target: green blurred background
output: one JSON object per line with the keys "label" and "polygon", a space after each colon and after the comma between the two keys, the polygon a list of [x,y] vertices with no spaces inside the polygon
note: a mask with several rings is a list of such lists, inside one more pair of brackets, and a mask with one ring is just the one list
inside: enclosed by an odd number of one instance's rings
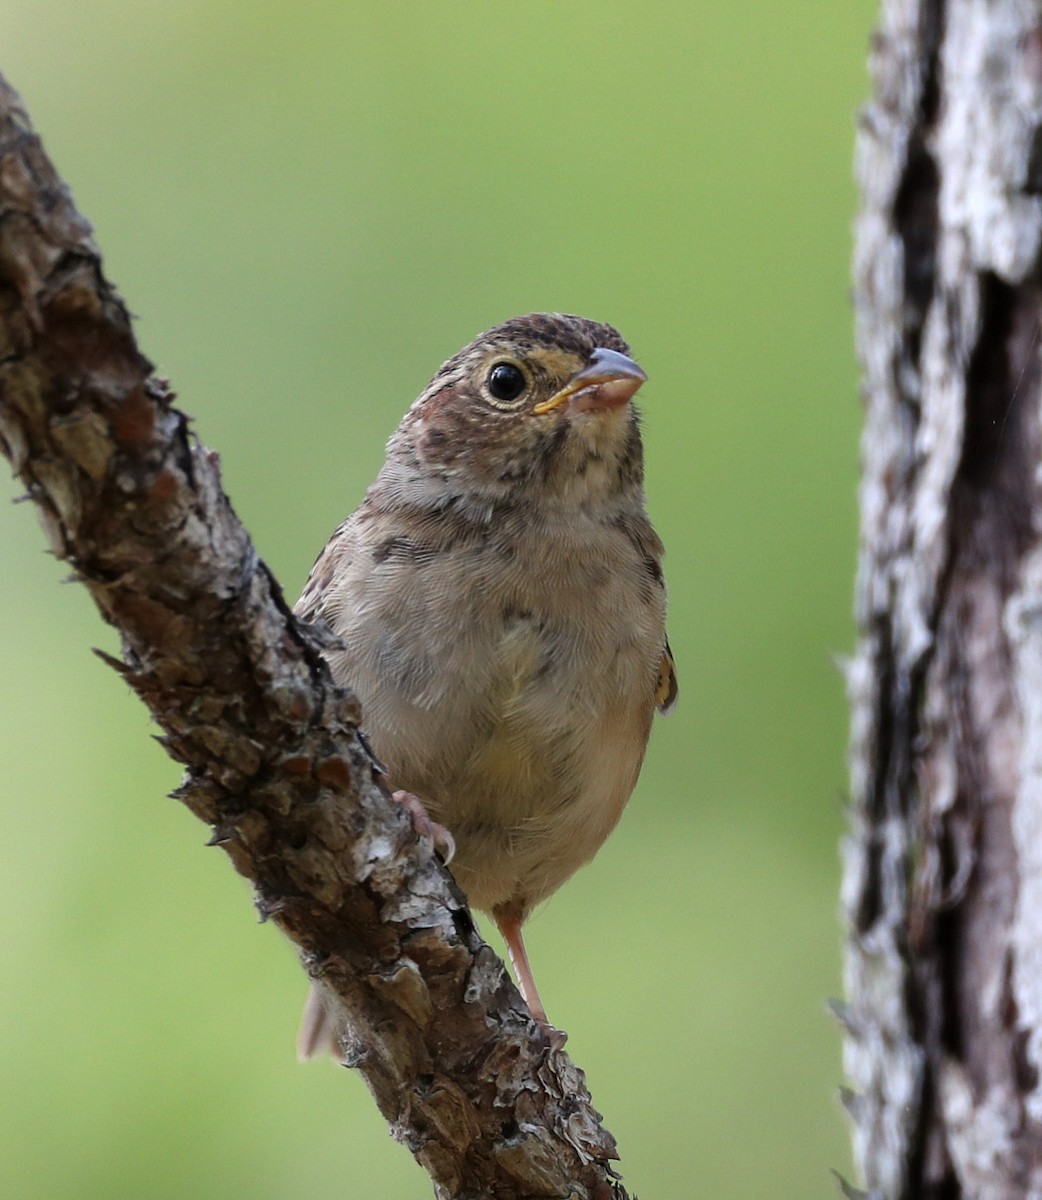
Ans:
{"label": "green blurred background", "polygon": [[[331,529],[358,501],[402,412],[441,361],[486,326],[528,309],[567,309],[618,324],[651,377],[643,391],[650,509],[665,541],[681,706],[657,727],[639,789],[615,838],[530,924],[530,944],[543,992],[620,1146],[626,1183],[642,1197],[795,1198],[836,1195],[829,1169],[849,1170],[837,1034],[824,1005],[839,989],[837,840],[842,830],[846,712],[831,653],[849,649],[859,415],[848,296],[854,109],[867,91],[864,62],[876,1],[789,0],[757,6],[600,3],[245,4],[216,0],[3,0],[0,67],[23,93],[49,150],[96,229],[109,273],[137,315],[140,340],[222,460],[228,494],[291,598]],[[187,811],[165,798],[179,774],[152,741],[144,711],[88,649],[116,642],[44,547],[30,507],[0,504],[0,803],[4,832],[0,958],[0,1194],[13,1197],[428,1197],[427,1179],[388,1135],[359,1077],[323,1064],[298,1067],[291,1050],[305,983],[287,944],[255,922],[248,890]]]}

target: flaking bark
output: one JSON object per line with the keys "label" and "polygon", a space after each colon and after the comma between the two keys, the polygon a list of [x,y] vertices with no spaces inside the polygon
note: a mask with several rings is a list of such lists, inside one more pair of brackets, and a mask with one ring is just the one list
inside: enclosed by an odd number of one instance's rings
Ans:
{"label": "flaking bark", "polygon": [[860,638],[849,676],[852,710],[852,819],[844,854],[843,908],[847,926],[845,1050],[856,1157],[871,1195],[888,1200],[1002,1200],[1042,1196],[1042,449],[1039,370],[1042,104],[1042,8],[1029,0],[885,0],[872,54],[873,99],[861,115],[856,160],[862,196],[855,259],[857,321],[865,408],[857,615]]}
{"label": "flaking bark", "polygon": [[67,560],[123,643],[122,675],[152,710],[170,754],[188,769],[178,798],[213,829],[213,838],[254,886],[257,907],[297,945],[307,972],[323,980],[351,1027],[344,1058],[362,1072],[393,1131],[431,1175],[438,1197],[466,1200],[547,1197],[624,1200],[627,1194],[609,1165],[616,1147],[593,1109],[583,1075],[531,1020],[502,965],[479,937],[460,893],[445,870],[418,845],[407,817],[385,796],[357,732],[361,715],[351,694],[333,686],[321,656],[321,633],[297,623],[222,492],[217,458],[190,434],[187,420],[136,345],[124,304],[105,279],[90,231],[45,155],[16,94],[0,78],[0,448],[34,500],[54,554]]}

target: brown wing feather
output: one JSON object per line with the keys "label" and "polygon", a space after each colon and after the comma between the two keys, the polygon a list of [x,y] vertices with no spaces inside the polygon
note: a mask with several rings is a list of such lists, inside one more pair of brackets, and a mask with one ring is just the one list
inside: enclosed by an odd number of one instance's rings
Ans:
{"label": "brown wing feather", "polygon": [[671,712],[676,704],[679,689],[675,664],[669,644],[667,640],[664,647],[660,664],[655,699],[658,710],[665,715]]}
{"label": "brown wing feather", "polygon": [[314,621],[322,617],[324,605],[332,593],[332,586],[343,564],[346,541],[345,532],[348,522],[344,522],[328,541],[314,562],[302,592],[294,607],[295,614],[303,620]]}

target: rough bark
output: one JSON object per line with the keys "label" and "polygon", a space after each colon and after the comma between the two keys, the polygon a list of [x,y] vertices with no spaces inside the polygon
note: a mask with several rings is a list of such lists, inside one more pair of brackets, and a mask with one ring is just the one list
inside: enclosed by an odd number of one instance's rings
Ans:
{"label": "rough bark", "polygon": [[188,768],[179,798],[214,830],[212,839],[255,886],[257,907],[296,943],[308,973],[322,980],[350,1028],[344,1058],[363,1073],[384,1116],[434,1180],[436,1195],[461,1199],[555,1197],[625,1200],[626,1193],[609,1165],[616,1148],[592,1107],[582,1074],[532,1021],[497,957],[481,941],[452,877],[418,845],[407,818],[385,795],[357,733],[360,714],[353,696],[333,686],[321,657],[321,632],[297,624],[222,492],[216,456],[193,438],[169,391],[136,346],[125,306],[104,277],[90,231],[41,148],[18,98],[0,78],[0,446],[35,503],[54,553],[69,563],[123,643],[123,662],[113,664],[149,706],[171,755]]}
{"label": "rough bark", "polygon": [[865,408],[857,617],[860,639],[850,668],[852,816],[844,853],[843,911],[847,927],[845,1052],[856,1159],[873,1197],[993,1200],[1042,1195],[1042,534],[1039,250],[1042,233],[1042,6],[1030,0],[885,0],[871,59],[874,95],[858,123],[857,168],[862,197],[855,256],[857,326]]}

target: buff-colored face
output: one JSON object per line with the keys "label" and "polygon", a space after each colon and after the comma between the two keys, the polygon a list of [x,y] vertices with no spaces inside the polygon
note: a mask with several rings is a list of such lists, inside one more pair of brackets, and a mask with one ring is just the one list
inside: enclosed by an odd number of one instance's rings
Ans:
{"label": "buff-colored face", "polygon": [[566,490],[571,496],[587,487],[600,491],[640,479],[640,447],[635,414],[629,402],[647,376],[628,354],[628,348],[614,328],[576,317],[535,315],[510,321],[481,336],[444,365],[404,419],[398,439],[428,467],[480,485],[507,487],[514,481],[539,479],[550,494]]}

